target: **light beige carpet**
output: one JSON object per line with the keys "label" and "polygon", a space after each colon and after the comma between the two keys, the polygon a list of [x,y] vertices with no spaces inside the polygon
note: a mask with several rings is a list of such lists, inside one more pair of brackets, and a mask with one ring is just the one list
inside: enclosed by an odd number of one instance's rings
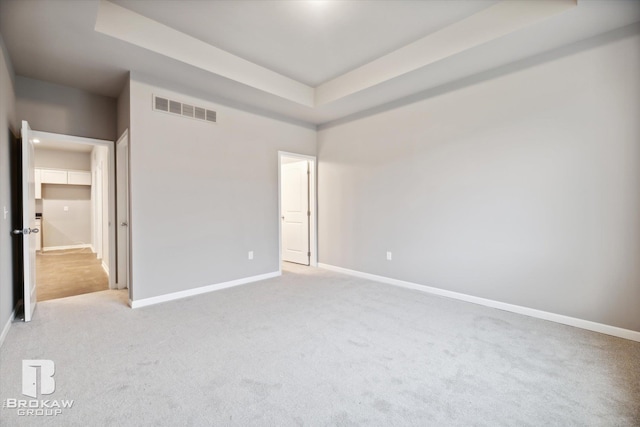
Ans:
{"label": "light beige carpet", "polygon": [[0,352],[0,399],[21,398],[21,363],[23,359],[52,359],[56,365],[56,391],[46,399],[74,399],[74,406],[55,418],[18,417],[15,410],[5,408],[0,411],[0,426],[62,425],[67,426],[334,426],[640,426],[640,343],[634,342],[493,309],[306,267],[288,266],[282,277],[134,310],[127,307],[125,291],[106,291],[40,303],[30,324],[14,323]]}

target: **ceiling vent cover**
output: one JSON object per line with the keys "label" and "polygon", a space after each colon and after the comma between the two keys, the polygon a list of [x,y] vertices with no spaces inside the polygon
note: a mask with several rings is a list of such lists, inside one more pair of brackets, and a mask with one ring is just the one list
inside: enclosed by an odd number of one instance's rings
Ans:
{"label": "ceiling vent cover", "polygon": [[204,108],[182,103],[177,101],[157,96],[153,96],[153,108],[154,110],[182,116],[213,123],[217,123],[217,115],[215,111]]}

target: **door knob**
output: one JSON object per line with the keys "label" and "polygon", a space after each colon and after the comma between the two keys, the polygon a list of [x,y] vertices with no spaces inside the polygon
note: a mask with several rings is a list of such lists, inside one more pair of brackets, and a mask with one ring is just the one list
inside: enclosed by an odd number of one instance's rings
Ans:
{"label": "door knob", "polygon": [[12,231],[12,234],[17,235],[25,235],[33,233],[35,234],[39,232],[40,230],[37,228],[25,228],[23,229],[16,229]]}
{"label": "door knob", "polygon": [[128,226],[128,223],[123,221],[123,222],[120,223],[121,226]]}

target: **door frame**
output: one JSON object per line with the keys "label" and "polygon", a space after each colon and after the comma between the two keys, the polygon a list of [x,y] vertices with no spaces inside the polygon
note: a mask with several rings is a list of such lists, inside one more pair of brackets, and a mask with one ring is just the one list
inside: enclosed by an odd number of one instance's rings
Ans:
{"label": "door frame", "polygon": [[282,180],[282,159],[285,157],[309,161],[309,187],[310,231],[309,235],[310,259],[310,266],[317,267],[318,262],[317,239],[317,162],[316,156],[288,152],[282,151],[278,151],[278,214],[277,219],[278,223],[279,261],[279,272],[282,273],[282,223],[281,219],[282,215],[282,190],[281,186]]}
{"label": "door frame", "polygon": [[92,182],[96,185],[92,185],[92,191],[93,203],[92,207],[93,213],[93,249],[99,259],[102,261],[103,255],[103,229],[98,230],[95,224],[103,224],[104,219],[103,216],[103,165],[102,161],[95,165],[94,175],[93,173]]}
{"label": "door frame", "polygon": [[111,226],[115,223],[116,216],[115,189],[115,150],[114,141],[75,136],[41,131],[36,131],[32,130],[31,134],[36,138],[44,139],[65,140],[63,141],[87,145],[97,145],[107,147],[108,151],[109,166],[108,177],[108,193],[109,212],[107,220],[109,225],[109,278],[109,289],[116,289],[115,275],[116,239],[116,227]]}
{"label": "door frame", "polygon": [[[115,169],[116,180],[117,184],[116,189],[116,204],[114,222],[115,225],[116,245],[120,245],[118,238],[118,231],[121,227],[119,215],[120,206],[117,206],[118,195],[122,195],[126,200],[127,230],[126,228],[127,240],[125,259],[125,269],[126,275],[124,284],[120,276],[121,270],[121,255],[118,250],[115,261],[116,269],[116,274],[118,278],[116,283],[117,289],[128,289],[129,301],[132,301],[131,260],[131,218],[130,175],[130,144],[129,131],[127,128],[114,144],[114,155],[116,160]],[[120,146],[124,146],[126,158],[126,165],[117,165],[117,151]],[[117,178],[119,170],[126,175],[126,184],[124,187],[120,181],[119,183]]]}

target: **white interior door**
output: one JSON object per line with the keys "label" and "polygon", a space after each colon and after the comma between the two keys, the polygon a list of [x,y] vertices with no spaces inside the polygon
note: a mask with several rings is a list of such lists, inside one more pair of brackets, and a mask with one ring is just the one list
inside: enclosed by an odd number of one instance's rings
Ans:
{"label": "white interior door", "polygon": [[290,163],[281,164],[281,187],[282,253],[282,260],[301,264],[309,265],[310,258],[309,235],[310,214],[309,201],[309,166],[308,161],[297,161]]}
{"label": "white interior door", "polygon": [[129,210],[129,196],[128,173],[129,167],[128,162],[129,158],[128,151],[128,135],[125,135],[118,143],[116,149],[116,161],[117,213],[117,289],[123,289],[129,287]]}
{"label": "white interior door", "polygon": [[21,137],[22,141],[22,212],[23,230],[14,230],[14,233],[23,235],[24,294],[23,298],[24,310],[24,318],[25,322],[31,321],[37,300],[36,287],[36,238],[40,230],[36,227],[35,210],[35,179],[34,156],[34,145],[31,134],[31,130],[27,121],[22,121]]}

